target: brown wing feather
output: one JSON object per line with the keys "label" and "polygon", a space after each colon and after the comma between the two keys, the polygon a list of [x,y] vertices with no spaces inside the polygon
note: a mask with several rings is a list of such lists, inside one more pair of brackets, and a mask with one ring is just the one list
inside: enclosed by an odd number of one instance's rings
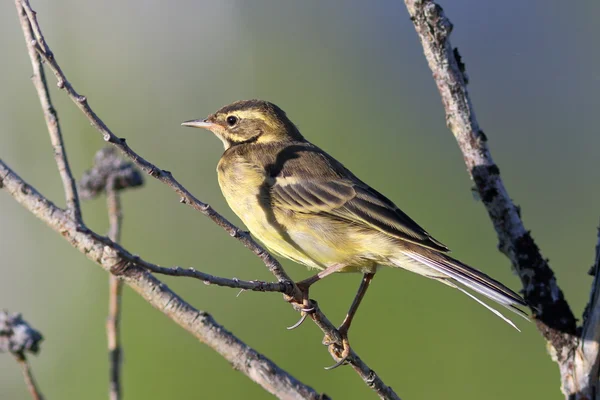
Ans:
{"label": "brown wing feather", "polygon": [[[420,226],[387,198],[357,178],[341,164],[324,152],[313,146],[296,146],[292,157],[288,156],[285,163],[279,166],[270,191],[273,205],[305,214],[325,214],[370,228],[376,229],[391,236],[442,252],[447,252],[449,248],[433,238]],[[290,153],[289,148],[282,151]],[[303,168],[307,164],[311,168]]]}

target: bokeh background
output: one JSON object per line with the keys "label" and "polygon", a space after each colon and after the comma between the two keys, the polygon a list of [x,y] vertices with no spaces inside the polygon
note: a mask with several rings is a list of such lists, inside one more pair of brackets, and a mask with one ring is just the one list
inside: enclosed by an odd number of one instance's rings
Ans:
{"label": "bokeh background", "polygon": [[[143,156],[175,174],[193,193],[236,222],[219,191],[214,168],[222,152],[221,143],[207,132],[180,128],[180,121],[201,117],[236,99],[265,98],[283,107],[308,138],[331,153],[362,178],[387,195],[464,260],[518,290],[521,284],[497,249],[497,239],[482,204],[473,197],[460,152],[445,124],[442,106],[413,27],[402,1],[264,1],[59,1],[33,1],[45,34],[68,77],[107,124]],[[587,299],[599,213],[598,118],[600,82],[597,22],[600,3],[591,0],[569,4],[550,0],[487,2],[473,0],[442,1],[455,29],[451,39],[466,61],[474,106],[510,194],[522,208],[524,220],[550,263],[574,311],[580,316]],[[405,399],[561,399],[558,372],[533,324],[516,320],[524,332],[517,332],[457,291],[400,270],[384,270],[377,276],[351,331],[351,342],[359,354]],[[104,328],[107,305],[107,275],[0,190],[0,307],[20,312],[46,336],[39,356],[31,359],[39,384],[49,399],[102,399],[107,397],[107,358]],[[126,288],[124,295],[124,388],[127,399],[270,398],[267,393]],[[298,316],[277,294],[242,293],[226,288],[208,287],[193,279],[163,279],[194,306],[209,312],[235,334],[306,383],[338,399],[375,398],[349,367],[323,371],[332,361],[321,343],[321,333],[311,322],[288,333]],[[225,277],[270,280],[271,276],[257,258],[199,213],[179,204],[177,195],[150,178],[145,188],[125,194],[124,246],[157,264],[189,266]],[[30,81],[31,69],[12,1],[0,1],[0,157],[41,192],[62,206],[64,197],[37,99]],[[50,78],[74,174],[80,177],[104,142]],[[347,273],[317,284],[311,293],[332,320],[341,321],[361,278]],[[0,399],[29,398],[14,360],[6,355],[0,357]],[[101,233],[108,228],[103,198],[84,204],[85,222]],[[304,268],[284,260],[284,267],[298,280],[309,275]]]}

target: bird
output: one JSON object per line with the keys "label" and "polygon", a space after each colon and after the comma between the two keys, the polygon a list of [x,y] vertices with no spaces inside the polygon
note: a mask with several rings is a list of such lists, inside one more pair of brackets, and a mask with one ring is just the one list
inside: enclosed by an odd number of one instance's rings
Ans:
{"label": "bird", "polygon": [[389,199],[360,179],[333,157],[306,139],[281,108],[268,101],[254,99],[237,101],[222,108],[205,118],[183,122],[182,126],[208,129],[223,142],[224,151],[217,165],[218,182],[228,205],[247,227],[250,233],[261,241],[271,252],[320,272],[296,284],[302,293],[302,300],[287,298],[299,307],[302,313],[300,321],[291,328],[299,326],[313,309],[308,296],[310,285],[336,272],[358,272],[363,274],[360,286],[350,308],[338,330],[343,341],[340,361],[332,369],[342,364],[350,353],[348,332],[355,314],[376,272],[383,266],[402,268],[445,284],[461,291],[518,330],[512,321],[471,293],[475,292],[528,319],[527,314],[518,307],[528,305],[522,297],[498,281],[450,256],[449,248],[434,238]]}

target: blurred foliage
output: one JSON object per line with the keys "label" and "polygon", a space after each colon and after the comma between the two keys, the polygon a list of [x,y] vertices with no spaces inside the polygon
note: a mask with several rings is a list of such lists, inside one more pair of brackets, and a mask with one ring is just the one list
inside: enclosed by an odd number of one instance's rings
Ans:
{"label": "blurred foliage", "polygon": [[[461,156],[445,124],[441,103],[402,1],[215,1],[141,2],[57,0],[52,2],[32,1],[48,41],[69,78],[109,126],[143,156],[175,174],[192,192],[238,223],[220,195],[214,170],[223,148],[211,134],[180,128],[180,121],[202,117],[233,100],[256,97],[271,100],[285,109],[304,134],[394,201],[463,259],[516,289],[521,285],[496,247],[496,237],[482,205],[474,199]],[[551,264],[574,310],[579,316],[587,299],[599,209],[597,109],[600,79],[595,16],[600,12],[599,2],[521,1],[488,2],[459,0],[441,2],[455,27],[452,39],[466,62],[473,102],[510,194],[522,208],[525,222]],[[405,399],[560,399],[558,372],[533,324],[520,322],[521,335],[458,292],[402,271],[386,270],[378,274],[353,327],[350,340],[359,354]],[[107,275],[0,191],[0,253],[2,257],[0,307],[24,313],[46,338],[39,356],[31,361],[39,383],[48,399],[106,399],[108,370],[104,328],[107,304]],[[135,295],[125,289],[123,322],[125,351],[124,390],[128,399],[269,398],[268,394]],[[284,329],[299,317],[277,294],[246,293],[206,286],[192,279],[165,279],[170,286],[196,307],[209,311],[230,330],[303,381],[337,399],[375,398],[349,367],[327,372],[321,368],[331,363],[317,328],[309,323],[290,333]],[[201,215],[179,204],[176,194],[152,179],[145,188],[125,194],[124,246],[158,264],[190,266],[221,276],[268,280],[272,278],[258,259]],[[65,203],[37,98],[29,81],[30,67],[12,2],[0,2],[0,53],[3,57],[0,85],[0,156],[25,179],[61,206]],[[104,142],[50,78],[52,94],[59,113],[73,170],[80,177]],[[361,279],[357,275],[338,275],[316,285],[312,293],[329,317],[340,322]],[[27,394],[18,368],[8,356],[0,358],[0,399],[26,399]],[[85,222],[102,233],[107,229],[104,201],[99,198],[84,205]],[[296,279],[310,273],[290,262],[283,263]]]}

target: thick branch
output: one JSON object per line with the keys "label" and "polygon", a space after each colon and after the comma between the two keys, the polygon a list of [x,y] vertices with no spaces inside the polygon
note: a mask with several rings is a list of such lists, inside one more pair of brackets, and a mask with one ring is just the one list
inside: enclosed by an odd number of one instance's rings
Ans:
{"label": "thick branch", "polygon": [[[404,0],[423,47],[425,55],[441,96],[446,114],[447,125],[454,135],[461,150],[469,173],[486,208],[499,238],[499,248],[509,259],[522,281],[524,296],[534,312],[538,328],[551,345],[555,356],[561,368],[561,374],[564,378],[568,375],[569,363],[565,362],[574,353],[576,342],[575,336],[576,320],[557,283],[553,272],[521,220],[519,208],[513,204],[501,179],[499,169],[492,159],[487,143],[487,138],[480,128],[468,93],[465,69],[457,50],[452,47],[449,37],[453,27],[440,6],[429,0]],[[568,382],[563,378],[563,389],[571,393],[571,389],[564,387]]]}
{"label": "thick branch", "polygon": [[42,63],[37,51],[34,46],[35,40],[31,25],[29,21],[31,18],[35,19],[35,13],[28,7],[22,7],[21,0],[15,0],[20,22],[24,35],[33,70],[33,74],[31,78],[39,98],[50,137],[54,153],[54,157],[58,167],[65,193],[67,208],[78,223],[82,223],[82,218],[76,183],[71,171],[68,161],[57,113],[52,104]]}
{"label": "thick branch", "polygon": [[[301,383],[264,356],[248,346],[216,322],[210,314],[196,309],[186,302],[150,273],[136,265],[130,265],[122,275],[122,280],[155,307],[202,342],[214,349],[238,369],[269,392],[281,398],[294,399],[323,399],[325,395],[320,395],[310,387]],[[0,159],[0,187],[10,194],[15,200],[57,232],[73,246],[107,271],[123,260],[124,250],[110,245],[88,230],[81,230],[68,214],[44,197],[19,177],[5,164]]]}

